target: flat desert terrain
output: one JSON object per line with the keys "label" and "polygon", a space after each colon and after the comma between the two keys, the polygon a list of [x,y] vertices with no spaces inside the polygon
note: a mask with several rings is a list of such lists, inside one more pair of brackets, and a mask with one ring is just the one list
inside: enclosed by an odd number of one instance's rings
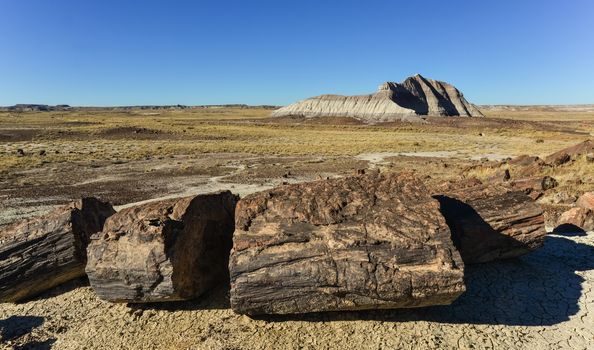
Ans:
{"label": "flat desert terrain", "polygon": [[[286,183],[301,182],[353,174],[362,169],[414,172],[428,183],[471,177],[489,180],[507,168],[514,175],[514,167],[501,162],[523,154],[543,157],[594,137],[594,108],[590,106],[487,106],[481,109],[486,118],[429,117],[425,124],[404,122],[367,125],[350,118],[270,118],[271,109],[257,108],[125,109],[88,108],[46,112],[0,112],[0,231],[3,225],[46,212],[55,206],[89,195],[110,201],[118,209],[137,203],[228,189],[240,196]],[[467,292],[449,306],[387,311],[348,312],[250,318],[234,313],[228,305],[229,286],[221,285],[195,301],[158,304],[113,304],[98,299],[84,279],[69,282],[34,299],[17,304],[0,304],[0,343],[2,348],[103,349],[380,349],[389,348],[416,349],[537,349],[594,349],[594,232],[569,234],[549,234],[542,249],[513,260],[469,266],[466,271]],[[550,219],[569,204],[574,197],[594,189],[594,163],[582,156],[566,164],[537,170],[556,179],[559,185],[538,199]]]}

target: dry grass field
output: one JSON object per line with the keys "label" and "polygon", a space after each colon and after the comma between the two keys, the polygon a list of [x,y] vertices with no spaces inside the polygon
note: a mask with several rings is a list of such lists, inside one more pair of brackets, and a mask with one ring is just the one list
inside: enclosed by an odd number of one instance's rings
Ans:
{"label": "dry grass field", "polygon": [[[349,156],[373,152],[402,152],[455,151],[467,155],[496,154],[511,156],[529,152],[536,155],[544,155],[588,137],[594,128],[594,113],[557,113],[554,121],[537,111],[501,112],[514,118],[500,120],[496,110],[489,110],[486,115],[493,118],[478,121],[460,118],[434,119],[425,125],[408,124],[360,125],[353,123],[343,124],[341,120],[320,123],[315,120],[294,119],[277,122],[268,118],[269,109],[234,109],[214,108],[165,111],[136,110],[128,111],[86,110],[66,112],[0,112],[0,172],[5,173],[17,169],[34,168],[49,164],[67,162],[129,161],[150,157],[212,153],[247,153],[259,155],[292,156],[296,155]],[[29,156],[19,157],[16,152],[20,147]],[[42,150],[46,151],[44,156],[35,156]],[[547,140],[540,143],[536,140]]]}
{"label": "dry grass field", "polygon": [[[268,118],[270,110],[246,108],[198,108],[181,110],[119,109],[84,109],[62,112],[0,112],[0,196],[12,207],[0,206],[0,210],[14,211],[20,195],[29,196],[21,199],[27,205],[53,204],[83,194],[105,195],[118,204],[161,196],[174,189],[167,188],[170,179],[183,177],[184,181],[193,181],[202,176],[228,175],[248,183],[264,178],[283,175],[275,164],[274,158],[287,169],[294,168],[293,173],[313,178],[319,175],[353,171],[357,167],[369,167],[365,155],[381,154],[382,166],[400,168],[404,162],[409,169],[424,172],[422,167],[429,167],[432,177],[457,176],[456,167],[431,169],[435,158],[452,164],[504,159],[522,154],[543,156],[590,138],[594,130],[594,114],[590,111],[559,111],[554,121],[544,117],[540,109],[511,111],[507,108],[499,110],[505,115],[513,113],[514,120],[498,117],[497,109],[488,108],[485,119],[453,118],[429,118],[427,124],[396,123],[376,125],[363,125],[354,120],[333,119]],[[151,188],[131,186],[129,181],[144,178],[150,179]],[[405,161],[389,161],[389,156],[408,155]],[[590,169],[585,163],[581,173],[587,174]],[[419,163],[409,158],[418,154]],[[572,176],[566,171],[563,176]]]}
{"label": "dry grass field", "polygon": [[[373,125],[337,118],[269,118],[270,109],[244,108],[203,108],[176,110],[146,109],[78,109],[62,112],[0,112],[0,226],[47,211],[55,205],[88,195],[102,197],[119,207],[147,200],[229,189],[241,195],[288,182],[297,182],[350,174],[365,168],[415,172],[429,183],[474,176],[486,180],[508,169],[515,175],[517,169],[500,161],[523,154],[544,156],[594,137],[594,112],[588,108],[516,107],[484,108],[485,118],[428,118],[425,124],[394,123]],[[548,348],[591,348],[594,343],[592,301],[593,269],[594,243],[591,237],[550,236],[545,249],[518,260],[469,269],[469,292],[452,306],[409,311],[343,313],[286,318],[254,319],[232,313],[227,302],[227,289],[222,287],[195,301],[161,306],[139,306],[106,303],[98,299],[82,279],[18,305],[0,305],[1,347],[11,348],[112,349],[159,348],[222,349],[285,348],[289,349],[350,348]],[[540,170],[540,175],[551,175],[560,185],[539,201],[550,204],[558,193],[578,194],[594,189],[594,163],[580,156],[574,162]]]}

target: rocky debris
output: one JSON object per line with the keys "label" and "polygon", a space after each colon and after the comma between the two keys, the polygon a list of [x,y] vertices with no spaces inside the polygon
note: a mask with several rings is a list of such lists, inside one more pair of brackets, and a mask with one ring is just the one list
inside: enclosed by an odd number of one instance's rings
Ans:
{"label": "rocky debris", "polygon": [[590,209],[579,207],[575,207],[566,211],[559,217],[558,221],[558,225],[555,229],[556,232],[579,231],[581,230],[586,231],[590,231],[594,230],[594,211]]}
{"label": "rocky debris", "polygon": [[118,302],[154,302],[191,299],[198,296],[218,283],[228,280],[227,266],[234,224],[234,211],[238,197],[228,191],[216,193],[154,202],[124,209],[108,219],[102,232],[92,236],[88,249],[88,263],[86,269],[91,285],[97,294],[103,299]]}
{"label": "rocky debris", "polygon": [[573,203],[569,204],[565,203],[554,203],[546,202],[542,199],[539,199],[538,202],[543,210],[544,214],[545,224],[546,227],[550,227],[555,228],[557,225],[559,217],[566,211],[573,207]]}
{"label": "rocky debris", "polygon": [[594,230],[594,192],[587,192],[578,198],[575,204],[576,206],[565,211],[559,216],[556,225],[555,231],[559,232],[578,231],[582,230],[585,231],[590,231]]}
{"label": "rocky debris", "polygon": [[511,178],[511,174],[509,170],[510,169],[502,169],[497,171],[485,181],[495,183],[505,182],[509,181]]}
{"label": "rocky debris", "polygon": [[577,156],[584,155],[594,152],[594,140],[587,140],[578,144],[564,149],[545,157],[545,161],[550,164],[556,165],[560,165],[565,163]]}
{"label": "rocky debris", "polygon": [[586,208],[592,210],[594,210],[594,192],[586,192],[581,196],[577,199],[576,204],[579,207]]}
{"label": "rocky debris", "polygon": [[416,122],[423,121],[419,116],[449,116],[482,117],[483,115],[475,106],[466,101],[461,92],[453,86],[444,82],[425,78],[418,74],[408,78],[401,83],[387,82],[381,85],[375,94],[355,96],[323,95],[303,100],[271,112],[273,117],[297,116],[302,117],[349,117],[372,123],[402,120]]}
{"label": "rocky debris", "polygon": [[33,218],[17,224],[3,228],[0,234],[0,302],[15,302],[35,295],[67,281],[84,275],[84,271],[86,260],[86,249],[90,235],[102,230],[105,220],[115,212],[110,204],[101,201],[95,198],[89,197],[58,208],[44,216]]}
{"label": "rocky debris", "polygon": [[247,314],[281,314],[344,310],[403,308],[452,303],[465,289],[463,278],[463,263],[450,238],[450,231],[439,211],[439,203],[430,196],[421,181],[411,175],[370,173],[365,175],[289,185],[247,196],[238,203],[236,214],[236,226],[229,266],[231,278],[231,307],[237,312]]}
{"label": "rocky debris", "polygon": [[465,264],[481,263],[496,260],[521,256],[542,246],[546,235],[543,212],[539,205],[522,191],[515,190],[509,186],[460,183],[447,183],[436,189],[434,197],[439,200],[441,207],[441,212],[452,232],[452,236]]}
{"label": "rocky debris", "polygon": [[572,204],[576,202],[578,198],[574,195],[566,191],[562,191],[554,193],[552,195],[547,198],[543,198],[542,202],[543,201],[547,201],[552,204]]}
{"label": "rocky debris", "polygon": [[570,161],[571,160],[571,156],[569,154],[565,153],[560,153],[562,154],[558,154],[555,158],[548,158],[551,165],[555,166],[559,166],[564,164]]}
{"label": "rocky debris", "polygon": [[544,176],[542,177],[538,177],[524,178],[510,181],[510,185],[515,189],[523,191],[533,199],[535,200],[543,196],[544,192],[554,188],[558,186],[557,180],[549,176]]}
{"label": "rocky debris", "polygon": [[528,166],[533,164],[542,162],[542,160],[537,156],[521,155],[516,157],[515,157],[508,161],[507,163],[511,165],[520,166]]}
{"label": "rocky debris", "polygon": [[553,166],[548,164],[541,160],[539,160],[531,164],[523,167],[516,168],[514,172],[515,173],[515,177],[520,178],[526,178],[537,177],[544,172],[546,168]]}

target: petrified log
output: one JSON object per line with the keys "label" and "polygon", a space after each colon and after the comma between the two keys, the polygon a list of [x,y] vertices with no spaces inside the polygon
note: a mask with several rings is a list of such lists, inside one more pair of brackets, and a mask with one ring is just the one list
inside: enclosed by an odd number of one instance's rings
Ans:
{"label": "petrified log", "polygon": [[525,193],[503,185],[478,185],[466,186],[454,183],[435,190],[435,197],[441,203],[441,211],[452,232],[455,245],[459,250],[465,264],[478,263],[521,256],[542,246],[546,233],[544,226],[543,212],[539,205]]}
{"label": "petrified log", "polygon": [[594,211],[590,209],[581,207],[575,207],[566,211],[559,217],[558,221],[558,225],[555,229],[555,232],[563,232],[590,231],[594,230]]}
{"label": "petrified log", "polygon": [[228,191],[223,192],[154,202],[124,209],[108,219],[102,232],[92,236],[88,249],[88,263],[86,269],[92,287],[101,298],[117,302],[153,302],[190,299],[198,296],[218,283],[228,280],[228,258],[231,247],[234,227],[234,211],[238,197]]}
{"label": "petrified log", "polygon": [[587,140],[580,143],[570,147],[565,148],[544,158],[546,162],[555,165],[561,165],[580,155],[585,155],[594,151],[594,140]]}
{"label": "petrified log", "polygon": [[106,218],[115,213],[111,205],[90,197],[57,208],[46,215],[32,219],[4,228],[0,234],[0,302],[15,302],[35,295],[69,280],[85,275],[86,249],[91,234],[101,231]]}
{"label": "petrified log", "polygon": [[289,185],[247,196],[239,202],[236,211],[236,229],[233,240],[234,244],[229,263],[231,282],[231,308],[237,312],[248,314],[280,314],[343,310],[416,307],[452,303],[465,289],[463,278],[463,263],[451,240],[450,232],[443,217],[439,214],[439,203],[428,195],[428,191],[418,179],[410,175],[382,174],[374,172],[364,175]]}

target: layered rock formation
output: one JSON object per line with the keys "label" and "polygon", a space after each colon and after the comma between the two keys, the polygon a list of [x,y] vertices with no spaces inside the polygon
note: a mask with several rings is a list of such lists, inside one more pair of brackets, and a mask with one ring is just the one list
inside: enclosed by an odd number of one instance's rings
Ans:
{"label": "layered rock formation", "polygon": [[371,123],[402,120],[403,121],[422,121],[421,116],[449,116],[482,117],[482,113],[472,104],[465,99],[460,91],[453,86],[445,82],[425,78],[418,74],[408,78],[401,83],[387,82],[381,85],[376,93],[365,95],[355,96],[323,95],[306,99],[279,109],[272,113],[273,117],[291,116],[310,117],[350,117]]}
{"label": "layered rock formation", "polygon": [[0,302],[15,302],[35,295],[69,280],[85,275],[86,249],[91,235],[102,230],[105,220],[115,212],[111,205],[90,197],[57,208],[46,215],[30,219],[18,224],[3,228],[0,234]]}
{"label": "layered rock formation", "polygon": [[229,191],[154,202],[124,209],[108,219],[102,232],[91,237],[91,242],[88,247],[88,263],[86,269],[91,285],[97,294],[103,299],[119,302],[153,302],[190,299],[197,296],[218,283],[229,280],[227,266],[234,224],[234,210],[238,198]]}
{"label": "layered rock formation", "polygon": [[463,278],[463,262],[450,237],[450,231],[439,211],[439,203],[431,197],[422,182],[410,175],[372,173],[365,175],[284,186],[245,197],[238,203],[233,248],[229,263],[231,282],[231,307],[239,313],[254,314],[281,314],[326,311],[416,307],[452,303],[465,289]]}

